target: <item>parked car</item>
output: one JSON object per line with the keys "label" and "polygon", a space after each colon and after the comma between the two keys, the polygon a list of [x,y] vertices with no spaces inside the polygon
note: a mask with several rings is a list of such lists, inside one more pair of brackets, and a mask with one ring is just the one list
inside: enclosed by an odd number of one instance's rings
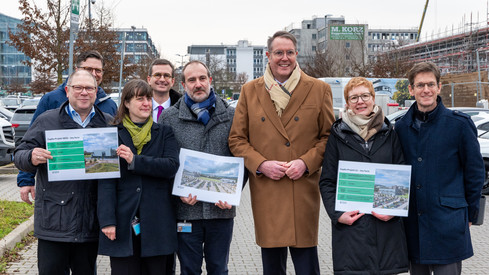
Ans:
{"label": "parked car", "polygon": [[21,103],[21,107],[28,106],[36,106],[38,105],[41,98],[42,97],[36,97],[34,98],[30,98],[23,100],[22,105]]}
{"label": "parked car", "polygon": [[16,110],[15,111],[11,120],[12,127],[15,129],[15,134],[14,138],[16,147],[18,145],[19,145],[24,135],[29,127],[31,121],[34,114],[36,110],[37,106],[24,106],[26,107],[21,107]]}
{"label": "parked car", "polygon": [[114,93],[110,93],[109,95],[111,99],[115,102],[118,107],[120,103],[119,100],[119,93],[117,92],[112,92]]}
{"label": "parked car", "polygon": [[1,102],[0,106],[2,106],[7,109],[10,110],[14,111],[16,109],[20,106],[20,99],[15,97],[7,97],[5,98],[1,98],[0,101]]}
{"label": "parked car", "polygon": [[13,115],[13,112],[3,107],[0,107],[0,118],[2,118],[8,121],[10,121]]}
{"label": "parked car", "polygon": [[0,118],[0,129],[1,127],[0,136],[0,165],[4,165],[10,163],[12,160],[12,154],[15,148],[14,137],[14,131],[12,126],[11,123],[6,120],[2,118]]}

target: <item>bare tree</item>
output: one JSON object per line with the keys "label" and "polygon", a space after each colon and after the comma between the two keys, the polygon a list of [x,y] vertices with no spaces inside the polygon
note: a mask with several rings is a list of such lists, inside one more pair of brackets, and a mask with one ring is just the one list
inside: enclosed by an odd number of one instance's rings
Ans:
{"label": "bare tree", "polygon": [[34,94],[41,94],[46,93],[53,90],[56,86],[56,81],[54,81],[52,76],[41,73],[37,72],[39,73],[36,73],[35,80],[30,83],[30,85],[31,89]]}
{"label": "bare tree", "polygon": [[69,40],[69,31],[67,27],[70,7],[67,4],[63,5],[61,0],[46,0],[47,11],[42,11],[34,2],[32,3],[28,0],[19,0],[19,8],[23,16],[23,23],[18,26],[19,30],[16,34],[9,31],[10,42],[6,42],[13,46],[31,59],[23,61],[26,65],[31,66],[40,73],[49,74],[56,72],[58,83],[62,83],[62,73],[67,67],[68,53],[65,41]]}

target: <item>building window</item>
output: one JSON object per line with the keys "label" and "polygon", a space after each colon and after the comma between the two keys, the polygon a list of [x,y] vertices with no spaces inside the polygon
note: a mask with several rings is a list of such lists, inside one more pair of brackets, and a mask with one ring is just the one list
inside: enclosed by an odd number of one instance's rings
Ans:
{"label": "building window", "polygon": [[316,34],[312,34],[312,39],[315,40],[317,35]]}
{"label": "building window", "polygon": [[350,48],[351,46],[350,42],[346,42],[345,45],[346,48]]}
{"label": "building window", "polygon": [[312,51],[315,52],[316,50],[316,46],[312,46]]}
{"label": "building window", "polygon": [[346,60],[350,60],[350,56],[348,55],[346,55],[345,58]]}

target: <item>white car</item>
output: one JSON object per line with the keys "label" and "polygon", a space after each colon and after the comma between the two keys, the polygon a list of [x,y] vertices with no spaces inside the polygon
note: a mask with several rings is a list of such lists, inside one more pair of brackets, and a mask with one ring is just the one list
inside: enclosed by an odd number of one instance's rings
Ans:
{"label": "white car", "polygon": [[0,165],[2,165],[10,163],[12,159],[12,154],[15,148],[14,137],[14,131],[12,126],[11,123],[6,120],[2,118],[0,118],[0,128],[1,126],[0,135]]}

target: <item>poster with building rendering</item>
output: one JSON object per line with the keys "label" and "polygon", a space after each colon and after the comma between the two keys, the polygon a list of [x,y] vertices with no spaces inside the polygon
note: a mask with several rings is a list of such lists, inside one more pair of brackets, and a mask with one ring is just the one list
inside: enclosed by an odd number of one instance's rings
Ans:
{"label": "poster with building rendering", "polygon": [[214,203],[220,201],[225,202],[235,206],[239,205],[243,183],[244,171],[244,160],[240,157],[228,157],[209,154],[182,148],[179,155],[180,166],[175,178],[172,194],[177,196],[186,197],[190,195],[197,196],[197,200]]}
{"label": "poster with building rendering", "polygon": [[407,165],[385,164],[361,162],[339,161],[338,169],[335,210],[338,211],[353,211],[358,210],[362,213],[371,214],[372,211],[379,214],[408,217],[410,184],[411,174],[411,166]]}
{"label": "poster with building rendering", "polygon": [[118,142],[117,127],[107,127],[105,128],[94,128],[55,130],[46,131],[46,149],[51,152],[53,159],[48,160],[48,181],[79,180],[114,178],[119,178],[120,174],[119,159],[116,153]]}

